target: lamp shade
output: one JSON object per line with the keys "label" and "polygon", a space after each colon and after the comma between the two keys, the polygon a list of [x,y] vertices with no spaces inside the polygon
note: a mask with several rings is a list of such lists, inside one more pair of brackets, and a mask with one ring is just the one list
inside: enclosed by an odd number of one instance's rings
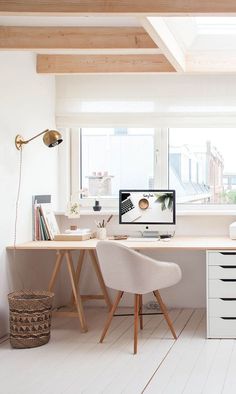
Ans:
{"label": "lamp shade", "polygon": [[54,130],[48,130],[43,136],[43,140],[45,145],[49,147],[54,147],[58,145],[63,141],[62,136],[58,131]]}

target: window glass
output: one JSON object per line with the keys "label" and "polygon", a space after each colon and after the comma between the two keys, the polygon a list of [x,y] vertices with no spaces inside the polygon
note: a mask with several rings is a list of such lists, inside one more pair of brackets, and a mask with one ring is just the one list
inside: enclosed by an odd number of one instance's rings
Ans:
{"label": "window glass", "polygon": [[203,204],[214,203],[218,204],[221,203],[227,204],[236,203],[236,158],[235,154],[236,138],[236,129],[215,129],[193,128],[189,129],[171,128],[169,131],[169,187],[175,189],[177,193],[177,201],[181,203],[199,203]]}
{"label": "window glass", "polygon": [[81,129],[81,187],[87,192],[89,196],[104,196],[113,197],[118,196],[119,190],[123,188],[130,189],[144,189],[153,188],[154,178],[154,129],[150,128],[129,128],[122,127],[118,128],[85,128]]}

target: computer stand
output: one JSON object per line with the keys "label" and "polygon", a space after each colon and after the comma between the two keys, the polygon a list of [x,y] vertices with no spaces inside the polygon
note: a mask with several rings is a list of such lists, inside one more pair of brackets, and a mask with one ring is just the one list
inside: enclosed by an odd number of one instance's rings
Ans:
{"label": "computer stand", "polygon": [[159,231],[143,231],[141,232],[140,230],[141,236],[141,237],[148,238],[160,238],[160,234]]}
{"label": "computer stand", "polygon": [[143,231],[142,233],[141,231],[141,236],[145,238],[158,238],[163,239],[172,238],[174,235],[174,231],[171,235],[169,232],[164,234],[162,232],[162,234],[158,231]]}

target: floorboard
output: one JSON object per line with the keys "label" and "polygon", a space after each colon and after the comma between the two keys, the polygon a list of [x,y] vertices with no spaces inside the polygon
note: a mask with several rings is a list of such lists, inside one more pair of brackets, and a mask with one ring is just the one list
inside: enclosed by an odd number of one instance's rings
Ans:
{"label": "floorboard", "polygon": [[[209,340],[205,338],[205,310],[170,310],[170,315],[179,339],[174,340],[162,315],[144,316],[144,331],[139,331],[138,354],[133,356],[133,316],[115,317],[102,345],[98,342],[107,314],[106,308],[87,308],[86,312],[89,328],[88,334],[81,334],[78,319],[70,319],[54,318],[51,339],[47,345],[32,349],[12,349],[8,340],[0,344],[0,392],[6,394],[50,394],[54,393],[65,394],[139,394],[143,393],[186,394],[219,394],[233,394],[232,388],[236,387],[236,342],[232,340],[223,340],[217,339]],[[122,312],[131,312],[126,308],[121,308]]]}

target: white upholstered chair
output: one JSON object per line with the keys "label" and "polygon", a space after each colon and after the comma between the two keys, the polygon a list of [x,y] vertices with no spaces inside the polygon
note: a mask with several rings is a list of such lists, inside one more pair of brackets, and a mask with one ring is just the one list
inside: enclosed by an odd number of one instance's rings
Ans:
{"label": "white upholstered chair", "polygon": [[105,325],[100,341],[102,343],[104,339],[112,320],[114,314],[122,297],[124,292],[135,294],[134,313],[134,354],[137,353],[138,321],[140,318],[140,328],[143,329],[142,312],[142,295],[153,292],[159,304],[160,308],[171,331],[174,338],[177,338],[166,308],[160,295],[159,290],[174,285],[180,281],[181,277],[181,271],[179,266],[174,263],[157,261],[147,256],[141,254],[124,246],[119,243],[110,241],[100,241],[97,245],[97,253],[101,269],[106,286],[112,289],[118,290],[118,294],[116,298]]}

